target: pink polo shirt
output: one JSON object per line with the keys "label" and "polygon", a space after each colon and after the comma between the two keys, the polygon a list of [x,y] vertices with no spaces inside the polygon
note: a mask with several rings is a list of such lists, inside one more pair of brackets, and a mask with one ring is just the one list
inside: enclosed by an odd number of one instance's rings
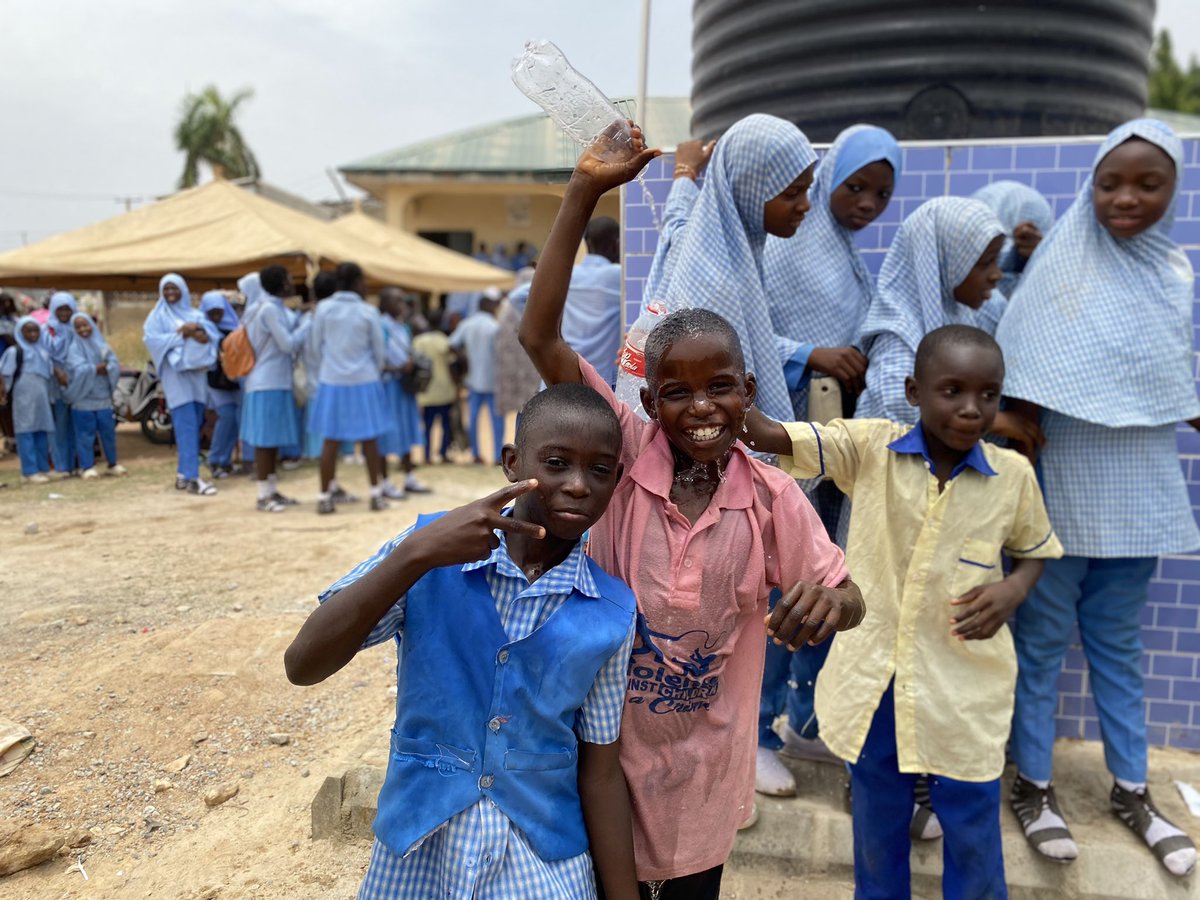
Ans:
{"label": "pink polo shirt", "polygon": [[791,477],[750,457],[738,441],[712,501],[693,526],[669,499],[675,470],[670,444],[657,423],[644,423],[621,402],[587,362],[579,360],[584,381],[607,399],[622,423],[624,473],[605,515],[592,529],[588,553],[609,573],[626,581],[636,592],[639,614],[622,721],[620,756],[632,800],[636,866],[639,880],[661,880],[700,872],[724,863],[753,801],[758,708],[765,649],[765,617],[770,589],[805,581],[834,587],[848,577],[842,551],[828,539],[818,517]]}

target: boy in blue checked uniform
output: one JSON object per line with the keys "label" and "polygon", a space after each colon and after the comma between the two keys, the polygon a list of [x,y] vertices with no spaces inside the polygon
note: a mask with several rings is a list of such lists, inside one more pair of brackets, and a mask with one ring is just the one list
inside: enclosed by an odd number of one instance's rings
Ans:
{"label": "boy in blue checked uniform", "polygon": [[[872,603],[871,612],[857,629],[839,634],[816,684],[816,710],[827,746],[851,766],[856,898],[910,898],[910,817],[918,775],[928,772],[930,796],[944,828],[943,895],[950,900],[1007,897],[1000,829],[1000,784],[1017,674],[1017,656],[1006,623],[1040,577],[1045,560],[1062,556],[1030,463],[1017,453],[982,441],[995,422],[1004,378],[1004,361],[996,342],[979,328],[952,324],[933,330],[920,341],[905,395],[921,416],[914,428],[882,419],[834,420],[827,424],[769,423],[759,415],[748,420],[751,440],[764,451],[782,455],[781,466],[795,477],[829,477],[853,500],[845,557]],[[787,634],[790,622],[777,608],[770,623]],[[1013,562],[1006,576],[1001,554]]]}
{"label": "boy in blue checked uniform", "polygon": [[359,898],[594,898],[598,876],[608,898],[636,898],[628,793],[617,758],[617,740],[634,627],[635,603],[632,591],[584,556],[580,537],[603,515],[620,475],[620,427],[608,404],[589,387],[556,385],[528,402],[514,444],[503,447],[503,468],[512,486],[440,516],[426,516],[328,589],[284,656],[289,678],[296,684],[315,684],[342,668],[362,648],[395,638],[399,647],[397,715],[390,761],[375,823],[376,842]]}

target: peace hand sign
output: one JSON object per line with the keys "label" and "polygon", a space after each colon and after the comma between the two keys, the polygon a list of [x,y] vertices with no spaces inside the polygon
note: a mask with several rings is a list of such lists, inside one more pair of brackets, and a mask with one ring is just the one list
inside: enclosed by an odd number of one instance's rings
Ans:
{"label": "peace hand sign", "polygon": [[544,527],[500,514],[506,504],[537,488],[536,478],[510,484],[490,495],[453,510],[423,528],[413,532],[409,539],[420,541],[420,556],[431,567],[454,566],[485,559],[500,545],[494,532],[498,529],[511,534],[521,534],[537,539],[545,538]]}

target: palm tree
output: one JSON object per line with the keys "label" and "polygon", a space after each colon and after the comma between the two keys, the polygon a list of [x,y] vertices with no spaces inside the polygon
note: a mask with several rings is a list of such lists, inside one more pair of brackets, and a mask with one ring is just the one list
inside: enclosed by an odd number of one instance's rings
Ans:
{"label": "palm tree", "polygon": [[184,169],[179,181],[179,188],[193,187],[198,183],[200,162],[204,162],[231,178],[257,177],[261,174],[256,158],[246,143],[234,120],[240,105],[254,95],[251,89],[240,90],[228,101],[222,98],[216,86],[210,85],[198,94],[190,94],[184,99],[181,109],[181,118],[175,129],[176,148],[185,153]]}

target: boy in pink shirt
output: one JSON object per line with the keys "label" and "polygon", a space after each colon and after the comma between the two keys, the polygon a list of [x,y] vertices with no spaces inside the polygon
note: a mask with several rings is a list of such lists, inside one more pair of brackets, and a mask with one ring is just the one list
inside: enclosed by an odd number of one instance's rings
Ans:
{"label": "boy in pink shirt", "polygon": [[[635,125],[634,150],[611,162],[610,148],[591,148],[580,157],[538,266],[521,326],[520,339],[547,384],[583,381],[606,397],[622,422],[624,473],[605,516],[591,530],[589,553],[604,569],[629,583],[637,595],[638,633],[630,665],[619,755],[633,804],[635,861],[644,896],[698,900],[718,897],[721,873],[739,825],[752,811],[758,700],[764,660],[763,630],[792,649],[808,641],[815,643],[861,622],[865,610],[859,589],[849,580],[842,552],[829,539],[810,505],[791,477],[750,457],[738,439],[755,395],[755,377],[746,371],[737,334],[724,318],[704,309],[686,309],[665,317],[646,342],[647,385],[641,399],[651,421],[643,422],[615,397],[602,378],[565,343],[558,331],[576,249],[600,195],[632,179],[657,152],[644,149]],[[786,593],[768,616],[768,596],[776,586]]]}

